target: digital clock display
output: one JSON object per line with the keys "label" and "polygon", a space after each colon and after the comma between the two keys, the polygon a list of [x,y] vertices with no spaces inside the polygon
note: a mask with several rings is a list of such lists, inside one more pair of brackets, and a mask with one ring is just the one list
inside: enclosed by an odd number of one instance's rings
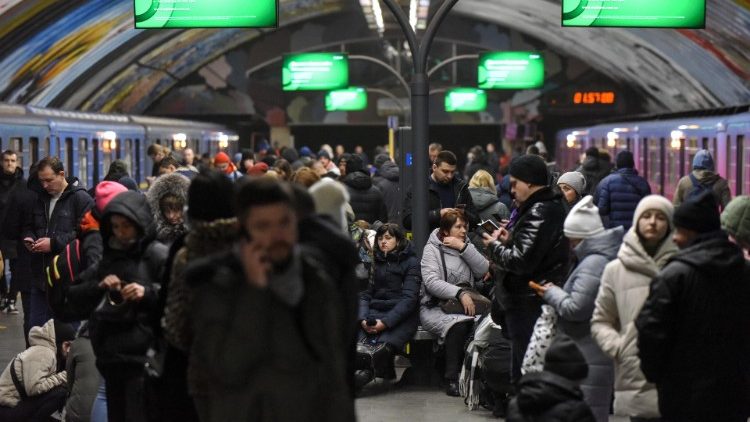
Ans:
{"label": "digital clock display", "polygon": [[611,91],[596,91],[584,92],[578,91],[573,94],[573,103],[577,105],[580,104],[601,104],[610,105],[614,104],[616,99],[615,92]]}

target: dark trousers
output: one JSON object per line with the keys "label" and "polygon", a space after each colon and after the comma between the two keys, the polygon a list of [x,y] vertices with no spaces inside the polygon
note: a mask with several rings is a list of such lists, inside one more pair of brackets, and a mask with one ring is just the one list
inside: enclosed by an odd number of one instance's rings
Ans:
{"label": "dark trousers", "polygon": [[59,420],[51,417],[54,413],[62,410],[65,405],[67,394],[65,387],[58,387],[48,392],[37,396],[28,397],[26,400],[22,400],[17,406],[12,408],[0,406],[0,421],[7,422],[49,422]]}
{"label": "dark trousers", "polygon": [[30,345],[28,340],[28,336],[31,328],[30,322],[31,310],[31,296],[29,291],[21,291],[21,299],[23,314],[23,324],[24,336],[26,343],[27,349]]}
{"label": "dark trousers", "polygon": [[458,380],[463,363],[467,340],[472,333],[474,326],[474,321],[470,320],[454,324],[448,331],[445,338],[445,378],[449,380]]}
{"label": "dark trousers", "polygon": [[29,322],[31,327],[42,326],[48,321],[53,318],[53,314],[48,302],[46,292],[43,290],[36,287],[31,287],[30,298],[30,320]]}
{"label": "dark trousers", "polygon": [[508,334],[512,343],[511,348],[512,357],[511,362],[511,380],[514,385],[521,379],[521,368],[524,356],[532,335],[534,326],[541,313],[541,305],[530,305],[508,308],[505,317]]}
{"label": "dark trousers", "polygon": [[147,422],[146,403],[144,389],[144,370],[142,366],[134,365],[124,365],[120,368],[103,370],[102,374],[105,380],[106,388],[108,422]]}
{"label": "dark trousers", "polygon": [[4,270],[2,274],[0,274],[0,296],[4,299],[6,299],[10,302],[15,304],[18,293],[17,283],[14,283],[11,271],[11,260],[7,259],[4,262]]}

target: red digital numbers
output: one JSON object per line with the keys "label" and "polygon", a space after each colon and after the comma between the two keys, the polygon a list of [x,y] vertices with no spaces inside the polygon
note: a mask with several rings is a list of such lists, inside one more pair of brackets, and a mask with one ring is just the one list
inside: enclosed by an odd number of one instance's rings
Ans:
{"label": "red digital numbers", "polygon": [[596,91],[594,92],[575,92],[573,98],[573,104],[614,104],[615,100],[615,93],[611,91]]}

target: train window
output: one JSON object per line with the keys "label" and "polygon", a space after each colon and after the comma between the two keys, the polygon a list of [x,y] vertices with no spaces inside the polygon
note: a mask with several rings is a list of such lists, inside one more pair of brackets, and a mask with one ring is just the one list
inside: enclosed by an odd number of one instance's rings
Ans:
{"label": "train window", "polygon": [[704,149],[709,149],[709,138],[707,137],[703,137],[702,139],[701,148]]}
{"label": "train window", "polygon": [[659,139],[655,138],[648,139],[648,174],[650,175],[649,180],[652,186],[652,192],[658,192],[663,195],[663,177],[662,168],[661,147],[664,143],[664,138]]}
{"label": "train window", "polygon": [[115,142],[116,142],[115,147],[115,155],[116,159],[121,159],[122,151],[122,143],[121,139],[117,138]]}
{"label": "train window", "polygon": [[122,144],[121,154],[122,154],[121,158],[127,165],[129,174],[133,175],[135,167],[133,164],[132,147],[132,139],[125,139],[123,146]]}
{"label": "train window", "polygon": [[737,177],[736,179],[737,171],[738,155],[737,146],[737,142],[731,142],[731,135],[727,135],[727,152],[726,171],[724,175],[729,183],[730,190],[733,192],[737,192]]}
{"label": "train window", "polygon": [[736,157],[736,182],[735,195],[739,195],[743,193],[743,186],[744,182],[743,175],[743,158],[744,150],[743,152],[744,136],[739,134],[736,138],[736,148],[737,152]]}
{"label": "train window", "polygon": [[[101,145],[102,155],[101,153],[102,160],[102,164],[101,168],[105,175],[108,173],[110,167],[113,160],[114,151],[111,147],[113,141],[107,140],[106,139],[101,141]],[[99,142],[96,139],[95,142]]]}
{"label": "train window", "polygon": [[736,193],[737,195],[742,194],[750,194],[750,149],[749,145],[745,145],[744,136],[740,135],[737,138],[737,139],[743,153],[741,166],[742,170],[741,178],[742,182],[742,189]]}
{"label": "train window", "polygon": [[684,153],[682,167],[681,176],[689,175],[692,170],[692,162],[699,149],[698,142],[697,138],[694,137],[683,142],[684,148]]}
{"label": "train window", "polygon": [[91,140],[93,155],[92,172],[92,176],[93,186],[97,185],[100,180],[100,166],[99,149],[100,151],[99,139],[93,139]]}
{"label": "train window", "polygon": [[131,169],[132,173],[131,173],[137,182],[137,183],[141,183],[141,139],[135,139],[135,158],[134,165]]}
{"label": "train window", "polygon": [[677,184],[682,173],[682,169],[681,166],[683,162],[681,153],[685,144],[685,140],[681,139],[678,148],[669,147],[668,149],[665,143],[664,147],[666,159],[663,164],[664,174],[664,184],[665,196],[672,198],[676,189]]}
{"label": "train window", "polygon": [[78,177],[81,182],[86,186],[88,182],[87,174],[88,162],[88,138],[81,137],[78,141]]}
{"label": "train window", "polygon": [[[65,147],[65,167],[67,171],[66,174],[71,175],[77,174],[75,172],[74,160],[73,139],[69,137],[64,139]],[[86,181],[79,178],[82,184]]]}
{"label": "train window", "polygon": [[[641,163],[640,168],[643,177],[647,180],[649,180],[649,169],[648,162],[649,164],[648,153],[648,138],[640,138],[639,145],[642,145],[642,150],[640,155],[640,159]],[[652,186],[652,191],[654,191],[653,188]]]}
{"label": "train window", "polygon": [[29,145],[30,155],[32,163],[34,163],[38,162],[40,158],[39,155],[39,139],[36,137],[30,137],[29,140]]}

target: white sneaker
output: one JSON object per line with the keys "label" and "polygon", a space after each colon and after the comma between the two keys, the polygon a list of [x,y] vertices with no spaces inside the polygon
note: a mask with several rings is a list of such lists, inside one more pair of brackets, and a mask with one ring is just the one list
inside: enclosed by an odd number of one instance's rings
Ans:
{"label": "white sneaker", "polygon": [[19,314],[19,312],[16,308],[14,303],[9,303],[5,309],[4,312],[10,315],[15,315]]}

